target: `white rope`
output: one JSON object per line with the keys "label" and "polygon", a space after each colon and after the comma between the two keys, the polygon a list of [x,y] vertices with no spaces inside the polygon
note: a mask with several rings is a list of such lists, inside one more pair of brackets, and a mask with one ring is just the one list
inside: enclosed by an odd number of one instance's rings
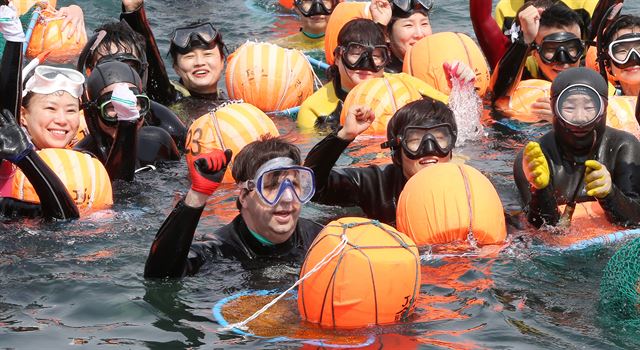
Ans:
{"label": "white rope", "polygon": [[341,242],[329,253],[319,261],[317,265],[310,270],[290,287],[275,298],[270,302],[254,313],[254,314],[243,321],[219,328],[218,331],[223,332],[235,328],[246,331],[248,330],[247,324],[255,319],[265,312],[287,294],[296,287],[303,281],[309,277],[340,254],[344,249],[348,243],[347,235],[343,234]]}

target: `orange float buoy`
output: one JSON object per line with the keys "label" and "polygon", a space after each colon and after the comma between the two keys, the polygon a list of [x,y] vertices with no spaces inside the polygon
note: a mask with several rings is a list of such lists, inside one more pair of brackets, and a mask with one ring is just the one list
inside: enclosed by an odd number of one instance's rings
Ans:
{"label": "orange float buoy", "polygon": [[294,7],[294,0],[279,0],[280,5],[285,8],[288,9],[293,9]]}
{"label": "orange float buoy", "polygon": [[33,6],[37,5],[43,8],[48,8],[46,7],[55,8],[56,6],[56,0],[13,0],[13,4],[16,9],[19,17],[20,16],[28,12]]}
{"label": "orange float buoy", "polygon": [[350,91],[346,98],[341,112],[340,123],[344,125],[349,108],[353,106],[368,106],[373,109],[375,115],[375,119],[373,123],[364,133],[370,135],[386,135],[387,124],[396,111],[408,103],[423,98],[415,87],[399,78],[391,75],[385,77],[369,79],[360,83]]}
{"label": "orange float buoy", "polygon": [[[36,152],[43,160],[58,176],[75,202],[79,209],[101,209],[109,207],[113,204],[112,188],[109,176],[102,163],[88,154],[66,149],[48,148]],[[17,170],[13,179],[12,193],[11,197],[23,201],[33,203],[40,203],[40,200],[32,184],[21,171]]]}
{"label": "orange float buoy", "polygon": [[475,87],[481,97],[485,95],[490,81],[490,73],[489,66],[480,48],[470,37],[462,33],[446,32],[440,32],[420,39],[417,43],[407,49],[403,64],[403,71],[420,79],[444,93],[448,95],[450,91],[446,75],[443,69],[443,63],[455,60],[461,61],[473,69],[476,75]]}
{"label": "orange float buoy", "polygon": [[610,96],[608,100],[607,119],[607,125],[617,129],[623,130],[633,134],[640,139],[640,126],[635,116],[637,100],[637,96]]}
{"label": "orange float buoy", "polygon": [[231,171],[233,160],[244,146],[259,139],[263,135],[268,134],[278,136],[279,132],[273,121],[263,112],[253,105],[246,103],[232,103],[221,107],[214,111],[206,114],[195,120],[188,130],[185,149],[187,163],[190,167],[195,156],[217,149],[227,148],[233,150],[233,157],[222,182],[230,183],[234,181]]}
{"label": "orange float buoy", "polygon": [[536,122],[540,120],[540,118],[532,113],[531,105],[537,101],[537,99],[550,96],[550,90],[551,82],[545,80],[535,79],[529,79],[520,81],[511,96],[505,97],[498,100],[495,104],[496,109],[507,116],[525,122]]}
{"label": "orange float buoy", "polygon": [[408,235],[419,245],[432,244],[441,244],[467,240],[469,235],[480,245],[503,243],[506,237],[506,227],[502,204],[497,192],[489,180],[477,170],[465,164],[439,163],[423,169],[408,180],[400,196],[397,207],[397,224],[398,230]]}
{"label": "orange float buoy", "polygon": [[27,58],[32,59],[36,57],[44,51],[50,51],[47,61],[61,63],[68,63],[77,58],[87,42],[86,33],[82,33],[81,38],[77,43],[75,34],[69,37],[69,31],[72,30],[72,26],[68,26],[63,30],[62,25],[64,18],[58,15],[55,10],[47,9],[41,11],[40,16],[34,28],[26,53]]}
{"label": "orange float buoy", "polygon": [[359,18],[364,18],[371,19],[368,2],[342,2],[337,4],[330,17],[325,32],[325,52],[326,62],[331,66],[334,62],[334,52],[338,44],[338,35],[341,29],[351,20]]}
{"label": "orange float buoy", "polygon": [[301,105],[304,100],[313,93],[314,83],[314,75],[313,70],[303,53],[298,50],[282,48],[274,44],[266,43],[247,42],[229,56],[226,71],[226,85],[230,99],[242,100],[255,106],[266,112],[284,110]]}
{"label": "orange float buoy", "polygon": [[[405,318],[412,312],[420,288],[420,257],[415,243],[405,235],[385,224],[363,218],[342,218],[328,224],[315,239],[307,254],[300,276],[317,268],[309,277],[300,284],[298,291],[298,309],[302,318],[325,327],[352,328],[394,323]],[[319,265],[323,259],[328,259],[326,265]]]}

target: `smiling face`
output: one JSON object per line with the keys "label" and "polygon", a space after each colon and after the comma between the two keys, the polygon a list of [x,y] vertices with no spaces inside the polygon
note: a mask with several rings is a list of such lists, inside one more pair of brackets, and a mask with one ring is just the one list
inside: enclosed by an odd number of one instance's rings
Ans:
{"label": "smiling face", "polygon": [[[619,68],[612,64],[611,65],[611,73],[614,75],[615,79],[619,81],[623,88],[623,92],[627,95],[636,95],[631,91],[628,92],[627,90],[632,90],[632,86],[640,86],[640,65],[635,65],[630,67],[624,68]],[[614,35],[612,40],[615,40],[621,36],[626,34],[635,33],[640,33],[640,27],[634,27],[632,28],[624,28],[617,31]]]}
{"label": "smiling face", "polygon": [[[540,57],[540,55],[537,50],[533,50],[532,54],[539,68],[546,77],[552,82],[559,73],[567,69],[580,66],[580,59],[575,63],[562,63],[554,62],[547,64]],[[547,27],[541,26],[536,36],[535,41],[536,45],[541,45],[544,38],[551,34],[562,32],[568,32],[573,34],[580,39],[581,35],[581,31],[579,25],[575,24],[570,26],[558,28],[554,27]]]}
{"label": "smiling face", "polygon": [[39,149],[50,148],[65,148],[72,140],[75,137],[79,127],[80,118],[79,107],[79,100],[66,92],[59,91],[55,93],[46,95],[34,93],[28,101],[25,107],[21,107],[21,125],[25,127],[29,133],[35,146]]}
{"label": "smiling face", "polygon": [[393,23],[390,34],[390,45],[392,53],[401,60],[403,60],[408,47],[412,46],[421,39],[432,34],[432,29],[430,23],[429,17],[419,12],[417,12],[406,18],[402,18],[398,19]]}
{"label": "smiling face", "polygon": [[402,169],[405,179],[409,179],[419,171],[431,165],[439,163],[445,163],[450,161],[452,157],[451,154],[445,157],[440,157],[433,155],[426,156],[415,160],[408,158],[405,154],[402,148],[401,153]]}
{"label": "smiling face", "polygon": [[201,94],[208,94],[217,92],[217,85],[224,67],[224,59],[220,52],[219,48],[216,46],[210,49],[196,48],[184,55],[178,54],[173,66],[176,73],[181,79],[182,83],[189,90]]}

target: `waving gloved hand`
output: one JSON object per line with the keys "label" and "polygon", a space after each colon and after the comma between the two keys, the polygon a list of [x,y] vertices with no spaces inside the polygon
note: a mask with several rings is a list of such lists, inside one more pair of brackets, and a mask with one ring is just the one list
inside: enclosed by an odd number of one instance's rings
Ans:
{"label": "waving gloved hand", "polygon": [[33,146],[25,132],[22,129],[16,122],[15,118],[11,112],[5,109],[0,114],[0,159],[6,159],[12,163],[16,163],[23,159],[33,148]]}
{"label": "waving gloved hand", "polygon": [[468,83],[475,83],[475,73],[471,67],[464,63],[456,60],[449,62],[443,62],[443,68],[446,75],[449,86],[451,89],[453,80],[459,81],[461,85]]}
{"label": "waving gloved hand", "polygon": [[550,179],[550,172],[547,161],[540,147],[539,143],[535,142],[529,142],[526,146],[523,153],[522,167],[527,179],[532,186],[537,189],[543,189],[548,186]]}
{"label": "waving gloved hand", "polygon": [[133,92],[129,88],[127,84],[121,83],[116,86],[112,93],[111,101],[117,116],[118,121],[123,121],[136,122],[140,117],[139,110],[137,104],[137,98]]}
{"label": "waving gloved hand", "polygon": [[17,12],[14,6],[9,1],[10,5],[4,5],[0,6],[0,33],[2,33],[4,37],[7,41],[18,42],[25,42],[26,38],[23,30],[22,25],[17,15]]}
{"label": "waving gloved hand", "polygon": [[604,165],[594,160],[587,160],[585,163],[585,188],[587,192],[587,195],[601,199],[605,197],[610,193],[612,186],[612,181],[610,173]]}
{"label": "waving gloved hand", "polygon": [[228,149],[223,152],[222,150],[214,150],[210,152],[196,156],[189,166],[189,171],[192,183],[191,189],[202,194],[211,195],[219,187],[232,156],[232,151]]}

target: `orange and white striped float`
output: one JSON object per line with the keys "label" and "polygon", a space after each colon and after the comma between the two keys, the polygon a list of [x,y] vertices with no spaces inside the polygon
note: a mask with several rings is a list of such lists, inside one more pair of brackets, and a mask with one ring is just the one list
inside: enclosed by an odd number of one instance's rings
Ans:
{"label": "orange and white striped float", "polygon": [[[405,319],[413,310],[415,301],[419,294],[420,280],[420,260],[417,247],[411,239],[387,225],[364,218],[342,218],[328,224],[316,238],[308,251],[300,275],[301,277],[312,271],[309,277],[300,284],[298,291],[298,309],[302,318],[310,322],[319,324],[324,327],[343,328],[353,328],[394,323]],[[319,265],[323,259],[327,259],[326,265]]]}
{"label": "orange and white striped float", "polygon": [[468,36],[462,33],[446,32],[439,32],[423,38],[407,49],[403,64],[403,71],[424,81],[449,96],[450,90],[446,75],[443,68],[443,63],[458,60],[468,65],[475,72],[476,78],[475,86],[480,96],[484,96],[490,83],[490,70],[487,61],[478,45]]}
{"label": "orange and white striped float", "polygon": [[247,42],[229,56],[226,71],[226,85],[230,99],[242,100],[255,106],[266,112],[279,111],[294,107],[300,106],[304,100],[313,93],[314,83],[314,74],[311,66],[301,51],[292,49],[286,49],[270,43],[263,43]]}
{"label": "orange and white striped float", "polygon": [[626,131],[640,138],[640,126],[635,116],[636,106],[638,97],[634,96],[610,96],[608,100],[607,119],[607,125],[614,128]]}
{"label": "orange and white striped float", "polygon": [[350,91],[346,98],[341,112],[340,123],[344,124],[349,109],[353,106],[369,106],[373,111],[375,115],[375,119],[373,123],[363,134],[372,135],[386,135],[387,124],[396,111],[408,103],[422,98],[420,92],[412,85],[406,81],[392,75],[388,75],[380,78],[369,79],[360,83]]}
{"label": "orange and white striped float", "polygon": [[338,35],[341,29],[350,21],[354,19],[363,18],[372,19],[369,9],[369,2],[340,2],[334,9],[329,19],[325,32],[325,52],[326,62],[331,66],[334,62],[334,52],[338,44]]}
{"label": "orange and white striped float", "polygon": [[[36,152],[43,160],[58,176],[62,182],[80,210],[87,209],[101,209],[109,207],[113,204],[112,188],[110,178],[102,163],[88,154],[66,149],[48,148]],[[21,171],[17,170],[14,176],[11,197],[23,201],[33,203],[40,203],[40,200],[32,184]]]}
{"label": "orange and white striped float", "polygon": [[81,33],[81,39],[77,43],[75,34],[69,37],[69,31],[74,30],[72,26],[68,26],[63,30],[62,25],[65,17],[59,16],[55,9],[49,8],[41,11],[40,16],[34,28],[26,53],[27,58],[32,59],[36,57],[44,51],[50,51],[47,61],[61,63],[68,63],[76,59],[84,47],[87,42],[87,37],[85,32]]}
{"label": "orange and white striped float", "polygon": [[532,113],[531,105],[536,102],[538,98],[550,97],[550,92],[551,82],[539,79],[530,79],[520,81],[511,96],[505,97],[498,100],[495,104],[496,109],[507,116],[525,122],[538,122],[540,118]]}
{"label": "orange and white striped float", "polygon": [[256,107],[247,103],[232,103],[206,114],[195,120],[188,130],[186,144],[186,163],[191,166],[195,156],[217,149],[227,148],[233,150],[233,158],[222,181],[228,183],[234,182],[231,172],[233,160],[243,147],[254,141],[259,140],[261,136],[268,134],[278,136],[279,132],[275,124],[266,114]]}
{"label": "orange and white striped float", "polygon": [[438,163],[421,170],[408,180],[400,196],[397,207],[397,229],[411,237],[418,245],[451,243],[466,241],[471,236],[479,245],[498,244],[504,242],[506,235],[506,226],[502,203],[495,188],[484,175],[472,167],[464,164]]}

